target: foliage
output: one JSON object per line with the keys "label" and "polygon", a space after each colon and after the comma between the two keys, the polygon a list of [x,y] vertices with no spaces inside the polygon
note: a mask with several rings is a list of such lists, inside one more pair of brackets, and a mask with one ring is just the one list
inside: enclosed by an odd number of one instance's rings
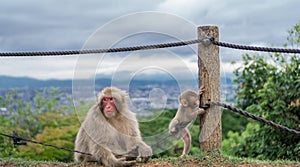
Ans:
{"label": "foliage", "polygon": [[[259,124],[255,123],[248,123],[245,130],[242,133],[230,131],[227,133],[228,139],[226,139],[222,141],[222,152],[228,155],[233,155],[237,153],[238,151],[241,155],[242,154],[245,156],[247,156],[246,152],[243,152],[242,148],[241,150],[241,146],[246,144],[246,140],[247,138],[252,136],[252,134],[257,133],[260,127],[259,128]],[[248,150],[252,148],[250,148],[245,149]]]}
{"label": "foliage", "polygon": [[[65,124],[68,123],[69,125],[60,125],[56,127],[54,126],[47,126],[41,134],[36,135],[35,140],[37,141],[46,143],[54,145],[60,147],[67,148],[71,150],[73,150],[74,146],[74,142],[77,132],[79,128],[79,123],[72,124],[69,119],[64,119],[58,118],[59,121],[63,121]],[[47,147],[30,143],[29,142],[27,146],[20,146],[19,149],[17,156],[18,157],[29,160],[55,160],[67,162],[73,161],[73,153],[68,151],[57,149],[51,147]],[[69,115],[62,118],[70,117],[73,123],[75,119],[73,119],[77,117],[72,114]]]}
{"label": "foliage", "polygon": [[[236,92],[238,107],[262,117],[293,129],[300,130],[300,107],[299,103],[300,99],[300,55],[296,55],[276,54],[278,53],[266,56],[262,55],[253,55],[245,54],[243,57],[243,65],[235,71],[236,77],[235,82],[241,85],[237,88]],[[257,157],[263,159],[283,159],[300,160],[300,137],[281,131],[274,129],[274,128],[264,124],[260,124],[260,128],[257,130],[250,136],[237,140],[243,140],[238,149],[234,148],[236,155],[242,156]],[[300,32],[299,25],[296,25],[290,32],[288,39],[290,44],[294,46],[300,44]],[[238,137],[231,133],[231,140]]]}
{"label": "foliage", "polygon": [[229,134],[227,133],[231,132],[235,132],[239,134],[243,132],[246,128],[247,123],[248,125],[249,119],[246,118],[238,114],[231,111],[225,110],[224,110],[222,114],[222,138],[223,140],[226,139],[230,138]]}
{"label": "foliage", "polygon": [[[27,95],[23,92],[16,89],[10,89],[5,96],[0,98],[0,107],[5,107],[10,112],[0,118],[1,122],[0,129],[1,133],[12,134],[13,130],[19,133],[17,135],[30,139],[42,142],[57,144],[63,147],[72,148],[79,124],[78,120],[75,114],[69,114],[73,109],[72,107],[65,105],[59,103],[62,96],[58,89],[52,88],[50,89],[45,89],[41,91],[35,91],[35,95],[33,98],[33,103],[24,100]],[[22,157],[27,159],[46,160],[71,160],[72,154],[62,150],[55,150],[28,143],[28,146],[14,146],[12,140],[6,137],[0,136],[0,157]],[[38,156],[36,152],[40,153]],[[46,155],[44,154],[52,154],[50,155]]]}
{"label": "foliage", "polygon": [[[58,111],[68,112],[69,111],[73,111],[73,108],[67,105],[63,105],[59,103],[59,99],[63,96],[59,93],[59,89],[55,88],[46,89],[46,88],[41,91],[35,91],[35,94],[33,98],[33,102],[25,101],[27,95],[23,91],[19,91],[16,89],[12,89],[6,93],[5,97],[2,97],[0,103],[0,107],[6,107],[10,114],[2,118],[5,123],[5,127],[18,127],[21,129],[28,130],[29,134],[27,134],[28,137],[32,137],[41,132],[44,127],[38,119],[38,115],[49,112]],[[69,96],[69,100],[71,100]]]}

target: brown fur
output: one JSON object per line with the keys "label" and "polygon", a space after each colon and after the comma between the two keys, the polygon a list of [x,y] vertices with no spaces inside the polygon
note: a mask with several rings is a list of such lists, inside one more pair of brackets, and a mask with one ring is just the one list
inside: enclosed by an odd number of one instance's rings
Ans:
{"label": "brown fur", "polygon": [[[92,156],[74,153],[75,161],[96,161],[105,165],[106,166],[130,166],[134,164],[134,161],[126,161],[126,157],[130,153],[136,152],[138,155],[132,155],[148,159],[152,154],[152,149],[147,144],[143,142],[140,134],[139,127],[135,114],[128,109],[126,97],[128,95],[123,91],[114,87],[107,87],[100,92],[98,96],[98,100],[95,105],[91,107],[87,115],[78,132],[75,143],[75,150],[93,154]],[[104,96],[111,96],[115,98],[116,115],[108,119],[103,112],[102,100]]]}
{"label": "brown fur", "polygon": [[[198,94],[192,91],[188,90],[184,92],[179,96],[179,102],[180,104],[178,108],[177,112],[175,116],[172,120],[169,125],[169,133],[173,135],[177,135],[179,132],[181,139],[182,139],[184,143],[184,147],[183,151],[182,156],[187,155],[191,146],[191,136],[188,128],[187,127],[197,116],[205,113],[205,110],[199,108],[199,103]],[[199,93],[202,94],[204,90],[204,87],[202,86]]]}

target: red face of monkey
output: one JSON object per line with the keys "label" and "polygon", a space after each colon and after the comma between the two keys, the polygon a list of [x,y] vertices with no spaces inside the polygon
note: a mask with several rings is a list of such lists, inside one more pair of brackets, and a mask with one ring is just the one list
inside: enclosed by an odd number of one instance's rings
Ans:
{"label": "red face of monkey", "polygon": [[111,96],[104,96],[101,102],[102,103],[103,111],[104,115],[108,118],[114,117],[117,113],[116,107],[115,105],[115,101],[113,97]]}

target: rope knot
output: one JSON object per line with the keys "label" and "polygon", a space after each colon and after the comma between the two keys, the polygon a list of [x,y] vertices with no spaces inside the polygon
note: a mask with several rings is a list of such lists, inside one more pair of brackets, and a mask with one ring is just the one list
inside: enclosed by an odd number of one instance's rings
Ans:
{"label": "rope knot", "polygon": [[16,145],[27,145],[27,142],[26,142],[20,137],[16,131],[13,131],[13,134],[11,138],[13,140],[13,144]]}

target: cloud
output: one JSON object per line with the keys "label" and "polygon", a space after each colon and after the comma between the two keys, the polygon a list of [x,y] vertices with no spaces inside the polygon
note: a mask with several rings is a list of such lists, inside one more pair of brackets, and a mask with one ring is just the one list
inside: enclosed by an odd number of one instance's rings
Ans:
{"label": "cloud", "polygon": [[[18,50],[61,49],[80,48],[89,35],[90,35],[99,27],[111,20],[127,13],[131,10],[136,10],[137,6],[131,5],[126,7],[116,0],[109,1],[105,0],[100,1],[96,0],[80,1],[76,1],[64,0],[66,1],[50,0],[38,1],[32,0],[15,2],[15,1],[3,0],[5,1],[1,1],[0,12],[0,22],[1,20],[0,35],[2,40],[1,46],[1,50],[10,51]],[[142,4],[138,1],[129,1],[140,5]],[[150,3],[147,3],[148,7],[151,7]]]}
{"label": "cloud", "polygon": [[[130,78],[141,73],[146,74],[152,74],[157,73],[169,75],[174,76],[192,76],[197,70],[197,62],[194,62],[189,59],[184,59],[175,53],[167,50],[158,50],[156,51],[145,51],[129,52],[121,56],[111,55],[101,55],[100,59],[99,55],[96,57],[92,57],[88,60],[82,57],[85,61],[78,60],[77,64],[79,68],[77,68],[75,73],[84,71],[83,75],[75,75],[80,79],[84,78],[95,77],[95,75],[113,75],[119,79],[125,77]],[[198,55],[193,55],[196,57]]]}
{"label": "cloud", "polygon": [[[191,32],[190,27],[183,26],[189,23],[194,26],[209,25],[218,25],[220,33],[220,40],[226,42],[249,45],[257,44],[281,46],[286,41],[287,31],[298,22],[300,1],[296,0],[282,1],[265,0],[267,1],[253,0],[245,3],[237,0],[222,1],[218,0],[169,0],[161,1],[157,0],[151,1],[128,0],[124,1],[116,0],[99,0],[76,1],[66,0],[62,1],[48,0],[39,1],[33,0],[22,1],[2,0],[0,8],[0,51],[24,51],[69,50],[84,48],[105,48],[115,46],[127,46],[169,42],[176,40],[188,40],[197,38],[197,29]],[[77,65],[76,56],[69,58],[0,58],[0,75],[15,75],[30,76],[40,78],[68,78],[73,73]],[[195,56],[191,48],[197,48],[197,44],[187,47],[173,48],[168,50],[180,56],[192,71],[196,71],[197,56]],[[221,48],[220,55],[226,71],[231,71],[232,67],[228,63],[232,61],[240,61],[243,51]],[[169,12],[165,16],[158,19],[155,17],[126,19],[121,22],[115,22],[126,15],[146,11]],[[117,60],[121,60],[122,54],[118,54],[120,57],[106,63],[109,67],[105,68],[106,73],[112,72],[113,66]],[[134,34],[135,31],[147,30],[152,26],[156,26],[156,32],[162,32],[162,34],[145,32],[141,34]],[[168,19],[173,13],[183,19],[179,25],[178,20]],[[103,32],[97,38],[97,32],[100,28]],[[115,26],[108,26],[111,22]]]}
{"label": "cloud", "polygon": [[0,69],[0,75],[22,76],[28,76],[41,79],[48,79],[53,78],[60,79],[64,79],[68,78],[69,79],[73,77],[74,69],[74,65],[76,61],[76,57],[73,56],[69,57],[54,57],[24,58],[1,58],[0,61],[1,66]]}
{"label": "cloud", "polygon": [[198,25],[210,25],[210,24],[219,26],[221,39],[228,41],[240,43],[250,44],[253,42],[265,42],[280,45],[285,42],[286,32],[293,25],[299,21],[299,18],[297,17],[300,13],[298,9],[300,2],[296,0],[286,1],[273,1],[269,0],[265,1],[256,0],[245,2],[234,0],[223,1],[217,0],[188,0],[184,1],[176,0],[167,0],[159,6],[159,10],[164,10],[171,13],[177,13],[181,16],[192,21]]}

